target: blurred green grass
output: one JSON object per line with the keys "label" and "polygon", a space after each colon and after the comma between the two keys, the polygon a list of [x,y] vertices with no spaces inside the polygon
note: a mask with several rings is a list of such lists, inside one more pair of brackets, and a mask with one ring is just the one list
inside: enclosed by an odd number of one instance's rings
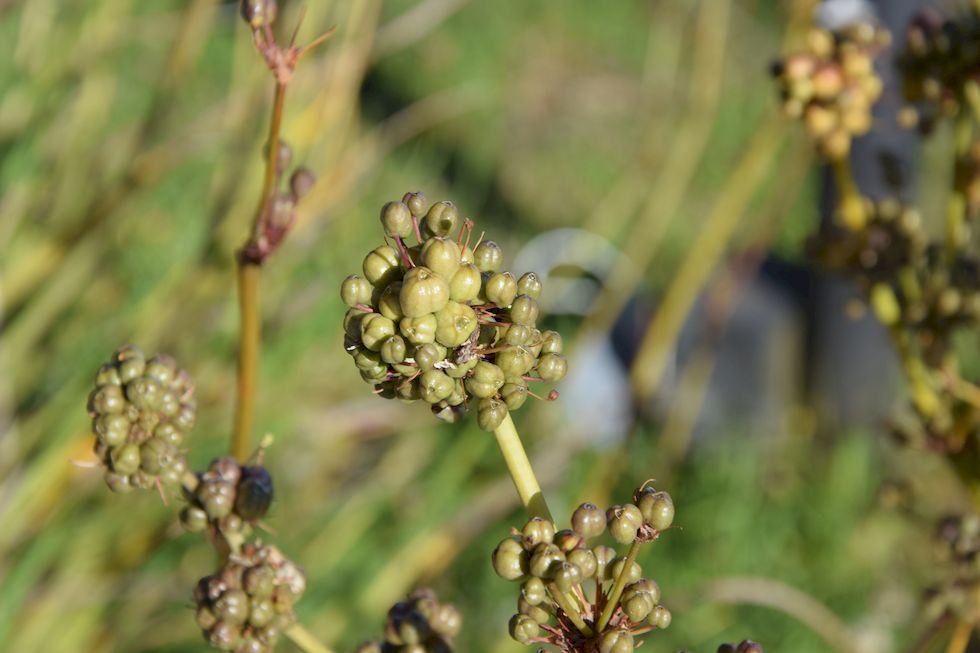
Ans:
{"label": "blurred green grass", "polygon": [[[442,427],[416,406],[384,405],[369,395],[341,350],[339,282],[378,241],[375,213],[382,202],[419,187],[434,199],[450,196],[513,253],[531,235],[547,228],[586,224],[619,245],[650,227],[640,216],[648,203],[666,236],[642,282],[657,289],[669,283],[757,125],[771,117],[765,63],[779,50],[785,15],[774,2],[710,0],[724,18],[723,65],[710,71],[720,102],[697,114],[687,111],[697,45],[719,34],[706,2],[548,3],[364,2],[307,4],[303,36],[337,23],[338,36],[300,68],[290,92],[284,136],[320,179],[299,228],[265,269],[263,280],[264,339],[258,412],[259,428],[278,436],[268,462],[278,482],[270,536],[308,569],[310,590],[298,607],[305,624],[340,651],[379,631],[385,606],[417,582],[429,582],[463,608],[467,623],[461,650],[518,650],[504,635],[516,592],[489,570],[488,553],[521,515],[493,442],[470,425]],[[122,342],[171,353],[196,376],[200,420],[190,440],[192,465],[202,466],[226,447],[233,389],[236,328],[232,254],[246,230],[257,195],[269,84],[233,5],[191,0],[65,2],[36,0],[0,5],[0,38],[14,48],[0,63],[0,429],[0,651],[204,651],[189,610],[190,586],[216,563],[207,544],[176,529],[172,512],[152,496],[112,496],[95,473],[69,464],[87,458],[90,445],[84,403],[93,370]],[[862,433],[820,443],[790,429],[772,440],[732,431],[685,460],[672,474],[679,526],[643,555],[676,615],[670,630],[647,638],[650,650],[713,650],[719,642],[753,635],[773,651],[829,651],[809,629],[777,610],[712,603],[700,591],[712,579],[750,575],[784,581],[824,601],[851,625],[903,641],[905,616],[920,578],[901,578],[916,532],[895,515],[875,509],[875,489],[883,477],[881,446]],[[558,413],[537,407],[518,416],[558,514],[567,514],[604,452],[563,441]],[[800,174],[782,191],[792,209],[772,238],[777,251],[794,256],[815,218],[815,174]],[[673,214],[659,214],[652,180],[672,178],[671,146],[680,135],[704,142]],[[611,494],[623,497],[657,465],[656,428],[640,432]],[[774,217],[768,191],[787,181],[773,168],[744,224],[752,235]],[[295,22],[300,3],[283,1],[286,25]],[[791,139],[786,156],[802,157],[804,148]],[[424,21],[398,22],[421,7]]]}

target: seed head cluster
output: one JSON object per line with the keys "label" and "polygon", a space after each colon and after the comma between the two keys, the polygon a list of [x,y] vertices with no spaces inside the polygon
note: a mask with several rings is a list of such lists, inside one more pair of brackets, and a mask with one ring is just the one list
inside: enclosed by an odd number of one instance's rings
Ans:
{"label": "seed head cluster", "polygon": [[[492,564],[497,574],[507,580],[521,583],[517,614],[512,617],[509,626],[511,637],[523,644],[551,643],[563,651],[597,651],[601,653],[630,653],[639,643],[634,638],[653,629],[667,628],[672,614],[660,602],[660,588],[654,580],[643,578],[641,566],[635,561],[636,553],[621,555],[610,545],[589,542],[606,534],[617,544],[634,546],[654,540],[673,523],[674,507],[670,494],[645,485],[635,491],[632,502],[613,506],[604,511],[593,503],[583,503],[573,512],[570,529],[557,530],[554,523],[538,517],[530,519],[522,529],[499,543],[492,555]],[[607,612],[607,620],[602,623],[602,614]]]}
{"label": "seed head cluster", "polygon": [[716,653],[764,653],[763,648],[760,644],[751,640],[744,640],[737,645],[728,643],[720,645]]}
{"label": "seed head cluster", "polygon": [[274,648],[282,632],[295,623],[294,604],[305,591],[306,583],[304,574],[274,546],[256,543],[245,545],[240,553],[232,554],[220,572],[200,580],[194,592],[197,622],[208,642],[219,650],[240,653],[270,653]]}
{"label": "seed head cluster", "polygon": [[[503,269],[503,251],[496,242],[480,238],[473,242],[473,222],[461,219],[454,203],[440,200],[428,208],[422,193],[407,193],[402,200],[385,203],[380,216],[387,243],[370,251],[363,261],[363,276],[351,275],[343,281],[340,295],[349,308],[344,320],[346,349],[363,377],[381,397],[428,403],[435,414],[446,421],[458,421],[474,403],[480,427],[489,431],[498,427],[510,411],[519,408],[532,393],[528,382],[556,383],[564,377],[568,365],[562,354],[562,338],[557,332],[537,329],[542,282],[533,271],[518,277]],[[547,398],[557,398],[557,392],[551,391]]]}
{"label": "seed head cluster", "polygon": [[88,411],[92,419],[92,428],[96,436],[95,453],[105,468],[105,481],[112,491],[127,492],[135,488],[146,489],[163,484],[176,485],[186,470],[186,461],[180,447],[186,434],[194,423],[196,406],[193,397],[193,383],[189,375],[178,367],[171,357],[161,354],[148,359],[139,348],[129,345],[118,350],[107,363],[103,364],[96,375],[95,388],[89,396]]}
{"label": "seed head cluster", "polygon": [[221,532],[226,538],[233,535],[248,536],[253,524],[264,516],[270,507],[273,496],[273,483],[270,473],[262,466],[242,466],[232,457],[221,457],[211,462],[207,471],[197,473],[198,483],[194,489],[185,488],[185,494],[188,504],[180,513],[181,525],[190,532],[202,532],[210,527]]}
{"label": "seed head cluster", "polygon": [[784,112],[791,118],[802,120],[809,135],[815,142],[819,151],[825,158],[833,160],[847,156],[853,138],[868,133],[872,123],[871,108],[882,92],[882,82],[873,65],[875,55],[889,43],[888,32],[867,24],[860,24],[836,32],[815,28],[810,29],[803,49],[775,63],[772,70],[782,99]]}
{"label": "seed head cluster", "polygon": [[461,630],[462,624],[462,617],[459,611],[450,604],[439,603],[435,592],[427,588],[419,588],[410,593],[406,600],[397,603],[389,610],[384,629],[384,637],[382,641],[373,640],[362,643],[354,653],[452,653],[455,649],[454,640]]}

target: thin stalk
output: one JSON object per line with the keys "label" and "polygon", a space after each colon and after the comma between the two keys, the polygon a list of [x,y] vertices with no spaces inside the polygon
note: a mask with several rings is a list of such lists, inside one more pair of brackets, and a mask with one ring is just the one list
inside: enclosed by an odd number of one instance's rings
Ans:
{"label": "thin stalk", "polygon": [[501,424],[494,431],[497,442],[515,486],[523,504],[531,517],[540,517],[549,521],[554,521],[513,421],[508,413]]}
{"label": "thin stalk", "polygon": [[560,590],[554,583],[548,583],[548,590],[553,599],[581,633],[587,637],[592,637],[596,634],[589,625],[585,623],[578,609],[565,593]]}
{"label": "thin stalk", "polygon": [[321,642],[300,624],[297,623],[285,630],[285,634],[293,643],[297,647],[306,653],[333,653],[333,651]]}
{"label": "thin stalk", "polygon": [[946,653],[963,653],[968,645],[973,628],[973,624],[966,621],[959,621],[954,630],[950,641],[946,649]]}
{"label": "thin stalk", "polygon": [[641,544],[639,540],[634,540],[628,552],[627,557],[619,575],[617,577],[608,597],[602,612],[596,625],[596,630],[601,633],[608,624],[619,601],[626,583],[630,569],[635,561],[639,551]]}
{"label": "thin stalk", "polygon": [[962,185],[963,176],[961,170],[963,163],[963,158],[969,150],[972,138],[972,118],[969,112],[961,110],[957,116],[954,125],[954,167],[952,187],[947,203],[946,212],[946,229],[945,248],[944,252],[948,263],[951,264],[959,250],[965,245],[967,238],[967,227],[966,223],[967,205],[965,194]]}
{"label": "thin stalk", "polygon": [[866,218],[863,201],[851,170],[849,159],[845,156],[833,161],[831,165],[839,198],[839,205],[840,217],[844,226],[854,231],[862,229],[866,223]]}
{"label": "thin stalk", "polygon": [[277,81],[266,148],[265,171],[262,192],[255,215],[250,235],[238,256],[238,274],[240,339],[238,360],[236,405],[230,453],[243,462],[249,455],[254,424],[255,400],[260,343],[259,276],[262,260],[262,254],[254,254],[255,249],[260,252],[265,224],[275,197],[279,171],[280,133],[287,85]]}

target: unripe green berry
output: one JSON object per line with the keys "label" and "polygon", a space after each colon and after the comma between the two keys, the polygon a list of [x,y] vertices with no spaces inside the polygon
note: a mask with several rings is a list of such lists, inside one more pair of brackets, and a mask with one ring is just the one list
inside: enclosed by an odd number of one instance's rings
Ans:
{"label": "unripe green berry", "polygon": [[530,640],[538,636],[540,628],[537,622],[525,615],[515,614],[510,620],[508,625],[509,633],[513,639],[522,644],[529,644]]}
{"label": "unripe green berry", "polygon": [[672,620],[672,616],[669,610],[664,605],[657,605],[653,610],[648,618],[649,623],[659,629],[664,629],[668,627]]}
{"label": "unripe green berry", "polygon": [[199,486],[198,493],[198,500],[211,519],[218,520],[230,514],[234,503],[234,486],[225,481],[206,481]]}
{"label": "unripe green berry", "polygon": [[554,566],[551,571],[553,575],[554,581],[559,590],[566,592],[570,592],[573,587],[580,584],[583,578],[581,570],[575,564],[565,561]]}
{"label": "unripe green berry", "polygon": [[508,416],[508,411],[505,403],[495,398],[486,398],[479,401],[478,408],[477,421],[480,428],[486,431],[493,431],[498,428],[503,421]]}
{"label": "unripe green berry", "polygon": [[380,314],[390,319],[394,322],[401,320],[404,316],[400,303],[400,297],[401,283],[396,281],[389,284],[381,293],[377,303],[377,309]]}
{"label": "unripe green berry", "polygon": [[600,637],[598,645],[598,653],[632,653],[634,649],[634,641],[633,636],[629,630],[624,629],[606,630]]}
{"label": "unripe green berry", "polygon": [[243,587],[248,594],[254,597],[266,597],[271,596],[275,588],[275,573],[273,569],[266,565],[259,565],[248,568],[244,571],[242,581]]}
{"label": "unripe green berry", "polygon": [[189,532],[195,533],[204,531],[207,527],[209,522],[207,513],[203,510],[194,506],[185,506],[180,513],[180,521],[183,528]]}
{"label": "unripe green berry", "polygon": [[542,340],[541,353],[544,354],[552,353],[557,354],[561,354],[563,349],[563,340],[561,335],[557,331],[549,330],[542,333]]}
{"label": "unripe green berry", "polygon": [[512,303],[517,295],[517,282],[510,272],[496,272],[487,279],[484,289],[484,293],[489,301],[502,308],[510,307]]}
{"label": "unripe green berry", "polygon": [[126,442],[131,424],[127,418],[120,414],[113,414],[109,415],[103,415],[96,419],[95,424],[96,433],[104,444],[110,447],[117,447]]}
{"label": "unripe green berry", "polygon": [[380,219],[386,235],[393,237],[407,238],[414,233],[414,229],[411,212],[409,208],[405,203],[399,201],[387,202],[382,208],[380,215]]}
{"label": "unripe green berry", "polygon": [[523,376],[529,372],[534,364],[535,360],[532,354],[524,346],[510,346],[497,353],[495,360],[496,365],[502,369],[506,378],[518,378]]}
{"label": "unripe green berry", "polygon": [[655,602],[649,594],[643,593],[635,593],[627,597],[625,594],[621,599],[620,604],[627,617],[634,623],[639,623],[648,617],[652,612],[655,606]]}
{"label": "unripe green berry", "polygon": [[147,361],[146,367],[143,374],[153,379],[163,387],[167,387],[173,383],[177,370],[176,361],[170,356],[163,354],[158,354]]}
{"label": "unripe green berry", "polygon": [[140,468],[140,450],[138,445],[132,444],[127,444],[113,450],[110,455],[112,471],[121,475],[127,475],[135,473]]}
{"label": "unripe green berry", "polygon": [[553,541],[566,554],[580,547],[584,541],[581,536],[570,529],[562,529],[555,533]]}
{"label": "unripe green berry", "polygon": [[93,391],[90,396],[89,405],[90,410],[100,415],[115,414],[122,413],[126,407],[126,399],[120,386],[108,385],[99,388]]}
{"label": "unripe green berry", "polygon": [[433,631],[446,638],[452,638],[457,636],[461,630],[462,626],[462,616],[458,609],[452,605],[446,604],[438,604],[435,608],[432,614],[428,617],[430,626]]}
{"label": "unripe green berry", "polygon": [[425,216],[425,220],[429,230],[436,236],[446,236],[452,232],[456,227],[458,220],[458,211],[455,205],[449,201],[440,201],[431,206]]}
{"label": "unripe green berry", "polygon": [[382,345],[380,352],[381,360],[389,364],[398,364],[405,360],[407,353],[407,347],[404,339],[398,335],[393,335],[386,340]]}
{"label": "unripe green berry", "polygon": [[613,548],[606,545],[596,545],[592,549],[597,561],[597,577],[602,578],[606,578],[606,569],[616,557],[616,552]]}
{"label": "unripe green berry", "polygon": [[241,638],[241,633],[238,625],[225,621],[217,621],[208,633],[208,640],[211,646],[223,651],[231,651],[237,648]]}
{"label": "unripe green berry", "polygon": [[248,596],[243,590],[229,589],[222,594],[220,598],[216,601],[213,608],[216,616],[220,620],[236,624],[243,624],[248,620],[249,602]]}
{"label": "unripe green berry", "polygon": [[434,237],[425,242],[421,251],[421,260],[423,265],[447,280],[452,280],[461,265],[461,254],[459,246],[451,239],[439,237]]}
{"label": "unripe green berry", "polygon": [[482,280],[480,271],[471,263],[464,263],[458,268],[451,278],[450,285],[450,296],[451,300],[462,303],[467,303],[471,302],[477,298],[481,292]]}
{"label": "unripe green berry", "polygon": [[530,604],[523,595],[518,598],[518,613],[529,617],[539,624],[546,624],[550,621],[551,615],[543,606],[543,604],[535,605]]}
{"label": "unripe green berry", "polygon": [[666,492],[660,491],[658,492],[643,492],[638,498],[638,507],[643,517],[644,522],[659,531],[665,530],[670,527],[673,521],[675,510],[671,496]]}
{"label": "unripe green berry", "polygon": [[421,191],[416,192],[410,192],[405,194],[401,201],[407,205],[413,216],[419,217],[424,214],[427,203],[425,196]]}
{"label": "unripe green berry", "polygon": [[643,524],[643,516],[639,509],[634,504],[626,504],[622,506],[613,506],[606,512],[607,527],[614,540],[621,544],[630,544],[635,540],[637,531]]}
{"label": "unripe green berry", "polygon": [[570,551],[567,555],[567,560],[577,566],[581,571],[583,578],[591,578],[596,575],[598,568],[596,557],[593,550],[581,548]]}
{"label": "unripe green berry", "polygon": [[578,506],[574,512],[571,519],[572,529],[586,539],[590,539],[598,536],[602,534],[606,527],[606,515],[599,507],[592,503],[587,502]]}
{"label": "unripe green berry", "polygon": [[124,494],[132,491],[135,487],[130,481],[129,476],[107,471],[104,477],[105,482],[111,491],[121,494]]}
{"label": "unripe green berry", "polygon": [[515,581],[525,576],[528,570],[528,554],[517,540],[510,537],[501,541],[495,549],[492,555],[493,568],[498,575],[506,580]]}
{"label": "unripe green berry", "polygon": [[565,375],[567,371],[567,361],[561,354],[549,353],[539,357],[536,369],[539,376],[544,382],[554,383],[560,381]]}
{"label": "unripe green berry", "polygon": [[515,346],[527,344],[531,338],[533,328],[523,325],[514,324],[506,328],[503,339],[506,344]]}
{"label": "unripe green berry", "polygon": [[419,391],[422,399],[431,404],[434,404],[449,397],[453,392],[455,386],[453,380],[440,370],[436,369],[430,369],[422,374],[419,378]]}
{"label": "unripe green berry", "polygon": [[436,335],[436,341],[448,347],[456,347],[465,343],[479,326],[476,314],[468,305],[458,303],[450,300],[443,308],[435,313],[437,324]]}
{"label": "unripe green berry", "polygon": [[203,605],[198,607],[195,616],[195,620],[198,626],[203,630],[207,630],[213,627],[217,620],[217,619],[210,607]]}
{"label": "unripe green berry", "polygon": [[531,556],[529,563],[529,571],[532,576],[550,580],[557,564],[565,561],[565,555],[556,545],[548,543],[542,543],[535,547]]}
{"label": "unripe green berry", "polygon": [[487,272],[492,273],[498,271],[503,263],[503,256],[501,248],[495,241],[489,240],[483,240],[476,248],[473,253],[473,260],[476,266],[483,272]]}
{"label": "unripe green berry", "polygon": [[408,317],[418,317],[441,310],[449,301],[449,285],[445,278],[422,266],[416,266],[405,273],[400,294],[400,302],[403,313]]}
{"label": "unripe green berry", "polygon": [[542,288],[542,284],[537,274],[533,272],[527,272],[518,279],[517,284],[517,290],[518,294],[524,294],[536,299],[540,297]]}
{"label": "unripe green berry", "polygon": [[522,530],[522,539],[524,547],[531,551],[541,543],[549,544],[553,542],[556,528],[552,522],[540,517],[532,517],[524,526]]}
{"label": "unripe green berry", "polygon": [[341,283],[341,297],[344,303],[349,307],[353,307],[359,304],[366,305],[370,303],[373,290],[372,284],[366,279],[357,275],[350,275]]}
{"label": "unripe green berry", "polygon": [[111,363],[106,363],[101,366],[95,377],[95,383],[96,387],[108,385],[120,386],[122,383],[117,367]]}
{"label": "unripe green berry", "polygon": [[529,326],[534,326],[539,316],[539,309],[537,301],[532,297],[528,295],[519,295],[513,302],[510,308],[509,313],[511,321],[516,324],[521,324]]}
{"label": "unripe green berry", "polygon": [[500,392],[502,398],[506,404],[508,409],[512,411],[520,408],[526,401],[528,389],[527,384],[522,378],[518,380],[506,383],[501,387]]}
{"label": "unripe green berry", "polygon": [[[607,580],[613,580],[619,577],[625,567],[626,556],[618,556],[611,563],[606,565],[605,574]],[[634,561],[626,571],[626,582],[629,583],[637,581],[641,578],[642,570],[639,564]]]}
{"label": "unripe green berry", "polygon": [[530,577],[523,583],[521,593],[523,598],[531,605],[538,605],[548,599],[547,591],[544,583],[540,578],[534,577]]}
{"label": "unripe green berry", "polygon": [[445,348],[434,343],[427,343],[416,347],[413,357],[420,370],[425,371],[432,370],[435,364],[445,359],[446,353]]}
{"label": "unripe green berry", "polygon": [[474,396],[482,399],[493,397],[504,384],[504,372],[495,364],[484,361],[479,361],[475,366],[472,373],[465,381],[465,385],[468,392]]}
{"label": "unripe green berry", "polygon": [[395,334],[395,325],[392,320],[378,313],[372,313],[365,315],[361,322],[361,339],[365,347],[370,350],[378,352],[386,339]]}
{"label": "unripe green berry", "polygon": [[405,317],[400,320],[399,325],[399,329],[401,333],[411,344],[422,345],[435,342],[436,332],[438,327],[438,323],[434,314],[426,314],[418,317]]}
{"label": "unripe green berry", "polygon": [[383,288],[400,277],[402,273],[398,253],[390,246],[384,245],[376,248],[365,257],[362,268],[365,277],[375,288]]}
{"label": "unripe green berry", "polygon": [[463,379],[468,376],[469,372],[474,369],[479,362],[481,362],[479,358],[474,356],[467,361],[454,363],[454,366],[445,368],[444,371],[451,377],[455,379]]}

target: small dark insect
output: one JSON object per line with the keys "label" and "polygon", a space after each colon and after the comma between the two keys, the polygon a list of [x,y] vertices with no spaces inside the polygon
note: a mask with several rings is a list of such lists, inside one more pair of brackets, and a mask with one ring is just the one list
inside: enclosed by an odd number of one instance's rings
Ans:
{"label": "small dark insect", "polygon": [[235,503],[235,511],[244,519],[253,521],[260,519],[267,513],[274,495],[274,491],[272,478],[268,471],[262,466],[242,467],[242,474],[237,487]]}

